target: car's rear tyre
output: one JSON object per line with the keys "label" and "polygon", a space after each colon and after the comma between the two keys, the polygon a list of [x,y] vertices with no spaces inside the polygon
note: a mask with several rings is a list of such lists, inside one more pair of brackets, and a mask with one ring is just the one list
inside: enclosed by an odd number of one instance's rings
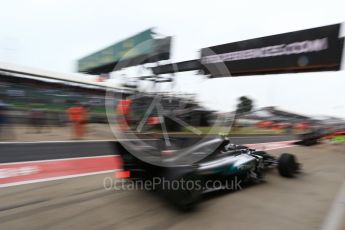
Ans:
{"label": "car's rear tyre", "polygon": [[278,159],[278,169],[279,173],[281,176],[290,178],[294,177],[297,172],[298,172],[299,164],[298,164],[294,155],[287,153],[283,153]]}

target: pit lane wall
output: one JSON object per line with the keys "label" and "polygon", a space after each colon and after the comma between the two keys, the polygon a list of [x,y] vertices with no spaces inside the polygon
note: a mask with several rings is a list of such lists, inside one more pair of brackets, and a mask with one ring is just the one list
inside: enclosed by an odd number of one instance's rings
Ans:
{"label": "pit lane wall", "polygon": [[[71,158],[28,161],[21,162],[1,163],[0,166],[0,188],[25,184],[35,183],[69,178],[92,175],[97,174],[114,172],[120,170],[122,167],[122,162],[121,158],[118,154],[119,148],[115,146],[113,155],[94,156]],[[286,148],[293,145],[294,140],[286,141],[247,144],[248,147],[260,150],[269,150],[282,148]]]}

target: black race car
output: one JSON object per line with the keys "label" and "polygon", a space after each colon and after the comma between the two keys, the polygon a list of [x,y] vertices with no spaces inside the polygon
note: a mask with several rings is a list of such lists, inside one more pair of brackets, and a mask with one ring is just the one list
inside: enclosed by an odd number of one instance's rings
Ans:
{"label": "black race car", "polygon": [[[179,208],[184,210],[193,208],[203,193],[222,189],[239,190],[243,186],[249,183],[254,183],[262,181],[267,170],[277,168],[281,176],[291,178],[299,172],[300,166],[294,155],[287,153],[282,154],[277,158],[263,151],[259,151],[243,146],[232,144],[228,138],[224,137],[218,137],[206,141],[201,144],[196,145],[179,155],[174,154],[174,152],[167,156],[156,152],[149,148],[142,148],[142,155],[146,156],[143,158],[132,154],[128,151],[123,146],[119,146],[123,161],[123,170],[130,173],[130,179],[137,181],[146,182],[162,194],[164,198]],[[194,154],[204,154],[208,156],[196,162],[186,164],[188,157]],[[159,163],[152,161],[152,159],[159,159]],[[214,150],[209,154],[210,149]]]}

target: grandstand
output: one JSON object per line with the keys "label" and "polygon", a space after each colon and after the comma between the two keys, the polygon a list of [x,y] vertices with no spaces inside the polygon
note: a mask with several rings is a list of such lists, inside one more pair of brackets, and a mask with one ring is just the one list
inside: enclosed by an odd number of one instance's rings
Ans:
{"label": "grandstand", "polygon": [[[110,81],[98,82],[98,76],[78,73],[67,74],[48,71],[4,63],[0,63],[0,100],[7,104],[11,107],[11,116],[14,123],[27,123],[27,117],[24,112],[36,107],[43,108],[48,111],[50,123],[54,124],[58,123],[62,123],[61,119],[66,121],[65,110],[77,101],[83,103],[89,107],[90,115],[90,122],[107,123],[106,111],[105,107],[106,91],[111,91],[120,98],[122,94],[131,95],[135,89],[125,87]],[[183,120],[187,121],[192,120],[195,124],[195,118],[199,117],[197,123],[201,125],[207,125],[206,117],[212,112],[199,106],[197,102],[182,95],[164,95],[170,99],[161,101],[168,107],[175,106],[183,99],[188,102],[188,107],[194,107],[190,114],[184,114]],[[135,101],[134,105],[141,105],[140,111],[146,109],[141,107],[153,96],[148,95]]]}
{"label": "grandstand", "polygon": [[22,113],[31,108],[38,106],[47,110],[51,114],[52,120],[66,111],[64,110],[76,101],[84,103],[90,107],[91,119],[106,122],[104,103],[106,90],[110,90],[114,92],[123,92],[126,88],[116,87],[108,81],[102,82],[97,82],[97,76],[75,73],[67,74],[48,71],[4,63],[0,63],[0,99],[11,107],[12,114],[15,122],[26,122]]}

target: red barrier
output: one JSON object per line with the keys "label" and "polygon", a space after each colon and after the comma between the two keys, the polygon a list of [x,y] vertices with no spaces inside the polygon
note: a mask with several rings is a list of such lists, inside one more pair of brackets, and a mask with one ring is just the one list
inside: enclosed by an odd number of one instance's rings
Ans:
{"label": "red barrier", "polygon": [[118,169],[122,168],[122,162],[120,156],[115,156],[108,156],[88,157],[80,158],[60,159],[41,161],[31,161],[31,162],[0,164],[0,186],[4,187],[4,185],[8,184],[12,184],[18,182],[31,181],[35,181],[44,179],[61,178],[66,178],[78,175],[91,174],[99,172],[114,171]]}

